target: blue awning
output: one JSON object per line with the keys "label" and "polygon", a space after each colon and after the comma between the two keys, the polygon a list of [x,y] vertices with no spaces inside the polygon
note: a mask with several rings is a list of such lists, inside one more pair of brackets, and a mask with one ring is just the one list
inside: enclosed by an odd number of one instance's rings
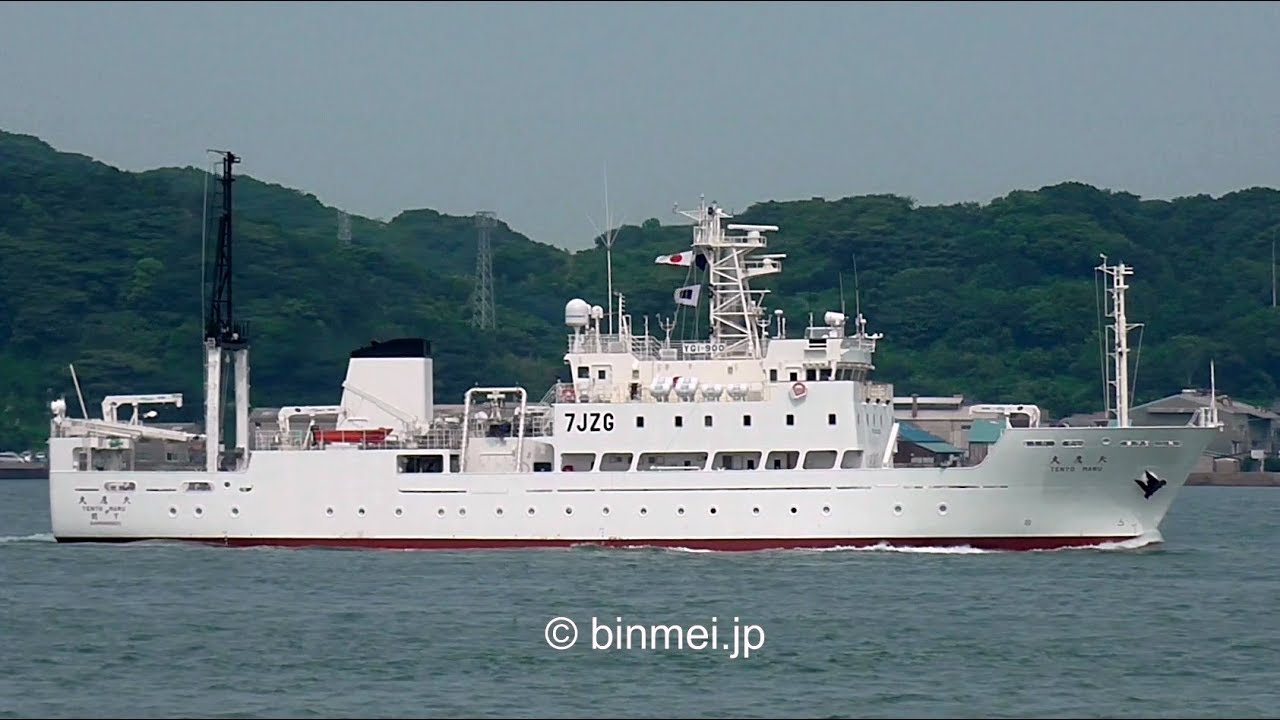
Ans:
{"label": "blue awning", "polygon": [[935,454],[964,454],[961,450],[937,437],[908,422],[899,422],[899,439],[907,441]]}

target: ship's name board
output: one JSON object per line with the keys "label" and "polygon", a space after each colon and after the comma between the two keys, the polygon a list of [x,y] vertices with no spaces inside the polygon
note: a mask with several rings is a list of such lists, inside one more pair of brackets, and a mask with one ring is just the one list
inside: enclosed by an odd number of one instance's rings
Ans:
{"label": "ship's name board", "polygon": [[566,412],[566,432],[610,432],[614,430],[614,415],[610,412],[601,413],[597,412]]}
{"label": "ship's name board", "polygon": [[118,504],[110,504],[107,496],[103,494],[99,503],[89,505],[84,494],[79,497],[79,507],[90,516],[89,525],[121,525],[121,514],[126,512],[130,503],[130,497],[126,495]]}
{"label": "ship's name board", "polygon": [[688,354],[711,354],[725,351],[726,347],[726,343],[703,342],[685,342],[682,346],[683,353]]}

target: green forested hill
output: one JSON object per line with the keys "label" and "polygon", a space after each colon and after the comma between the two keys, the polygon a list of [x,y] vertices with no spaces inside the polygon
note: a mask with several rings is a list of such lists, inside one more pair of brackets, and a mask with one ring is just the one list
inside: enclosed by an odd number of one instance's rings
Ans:
{"label": "green forested hill", "polygon": [[[1129,317],[1146,325],[1135,336],[1137,402],[1207,382],[1208,361],[1214,358],[1221,391],[1268,405],[1280,392],[1280,311],[1271,307],[1271,247],[1280,226],[1280,192],[1268,188],[1158,202],[1069,182],[1032,192],[1016,191],[986,204],[922,207],[894,195],[759,203],[741,212],[734,221],[780,225],[769,250],[788,254],[782,275],[766,279],[773,306],[785,309],[793,336],[809,317],[839,307],[841,282],[850,313],[858,301],[873,330],[884,332],[877,372],[903,394],[962,394],[981,401],[1031,401],[1055,415],[1099,409],[1102,401],[1097,266],[1100,252],[1135,266]],[[531,241],[500,221],[492,233],[500,329],[493,337],[470,332],[468,324],[476,231],[472,219],[421,209],[406,211],[388,223],[353,216],[351,245],[337,240],[337,211],[298,191],[252,180],[252,157],[237,166],[235,272],[236,317],[251,323],[254,404],[335,403],[349,350],[374,338],[422,334],[433,341],[439,402],[455,402],[472,383],[522,383],[538,395],[562,370],[564,302],[575,295],[605,305],[604,251],[599,247],[575,253]],[[182,391],[189,402],[176,416],[201,417],[202,213],[206,175],[190,167],[128,174],[79,155],[58,152],[36,138],[0,132],[0,449],[21,449],[43,441],[49,398],[64,395],[77,407],[67,365],[74,363],[92,415],[103,393]],[[615,288],[625,293],[638,332],[644,315],[672,314],[672,289],[686,282],[685,269],[654,265],[653,257],[689,247],[689,227],[652,220],[620,229],[613,251]],[[217,235],[210,209],[208,254]]]}

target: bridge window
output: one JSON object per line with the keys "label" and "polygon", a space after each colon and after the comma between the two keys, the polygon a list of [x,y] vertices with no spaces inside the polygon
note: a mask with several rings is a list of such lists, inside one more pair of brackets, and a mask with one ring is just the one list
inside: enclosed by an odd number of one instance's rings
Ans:
{"label": "bridge window", "polygon": [[751,415],[743,415],[743,426],[751,426]]}
{"label": "bridge window", "polygon": [[718,470],[754,470],[759,462],[761,453],[757,451],[724,451],[716,453],[711,468]]}
{"label": "bridge window", "polygon": [[846,450],[843,454],[841,462],[841,467],[847,469],[860,467],[862,462],[862,450]]}
{"label": "bridge window", "polygon": [[683,427],[683,420],[682,416],[676,415],[674,421],[675,427]]}
{"label": "bridge window", "polygon": [[601,457],[600,471],[625,471],[630,470],[633,457],[633,453],[606,453]]}
{"label": "bridge window", "polygon": [[835,425],[837,417],[835,413],[830,413],[828,416],[829,425]]}
{"label": "bridge window", "polygon": [[644,417],[642,416],[636,416],[636,428],[642,428],[645,426]]}
{"label": "bridge window", "polygon": [[563,453],[561,460],[561,469],[565,471],[570,471],[583,472],[592,470],[595,463],[595,453]]}
{"label": "bridge window", "polygon": [[806,453],[804,464],[804,469],[829,469],[834,467],[837,455],[836,451],[832,450],[812,450]]}
{"label": "bridge window", "polygon": [[711,415],[705,415],[704,418],[704,426],[708,427],[712,427],[713,423],[713,419]]}
{"label": "bridge window", "polygon": [[398,473],[442,473],[444,465],[442,456],[438,454],[415,454],[413,455],[399,455],[397,459]]}
{"label": "bridge window", "polygon": [[580,379],[589,379],[589,369],[586,365],[577,367],[577,374]]}
{"label": "bridge window", "polygon": [[778,378],[778,373],[776,368],[774,368],[769,371],[770,382],[776,382]]}
{"label": "bridge window", "polygon": [[768,456],[766,464],[766,468],[776,470],[785,470],[794,469],[798,463],[799,459],[799,451],[771,451]]}
{"label": "bridge window", "polygon": [[688,453],[674,452],[662,452],[658,453],[641,453],[635,469],[643,471],[663,471],[702,470],[706,464],[709,453],[703,452],[692,452]]}
{"label": "bridge window", "polygon": [[789,413],[786,417],[786,423],[789,427],[794,425],[794,415]]}

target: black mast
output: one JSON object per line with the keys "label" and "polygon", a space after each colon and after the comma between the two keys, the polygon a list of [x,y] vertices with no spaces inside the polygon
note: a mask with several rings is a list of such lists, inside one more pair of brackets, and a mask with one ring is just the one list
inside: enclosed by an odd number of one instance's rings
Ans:
{"label": "black mast", "polygon": [[233,212],[232,189],[232,165],[241,159],[229,151],[219,151],[223,156],[223,171],[221,179],[223,208],[220,218],[209,313],[206,323],[205,336],[207,340],[212,340],[217,346],[229,349],[239,349],[248,346],[248,339],[243,325],[236,323],[234,319],[232,285],[232,216]]}

